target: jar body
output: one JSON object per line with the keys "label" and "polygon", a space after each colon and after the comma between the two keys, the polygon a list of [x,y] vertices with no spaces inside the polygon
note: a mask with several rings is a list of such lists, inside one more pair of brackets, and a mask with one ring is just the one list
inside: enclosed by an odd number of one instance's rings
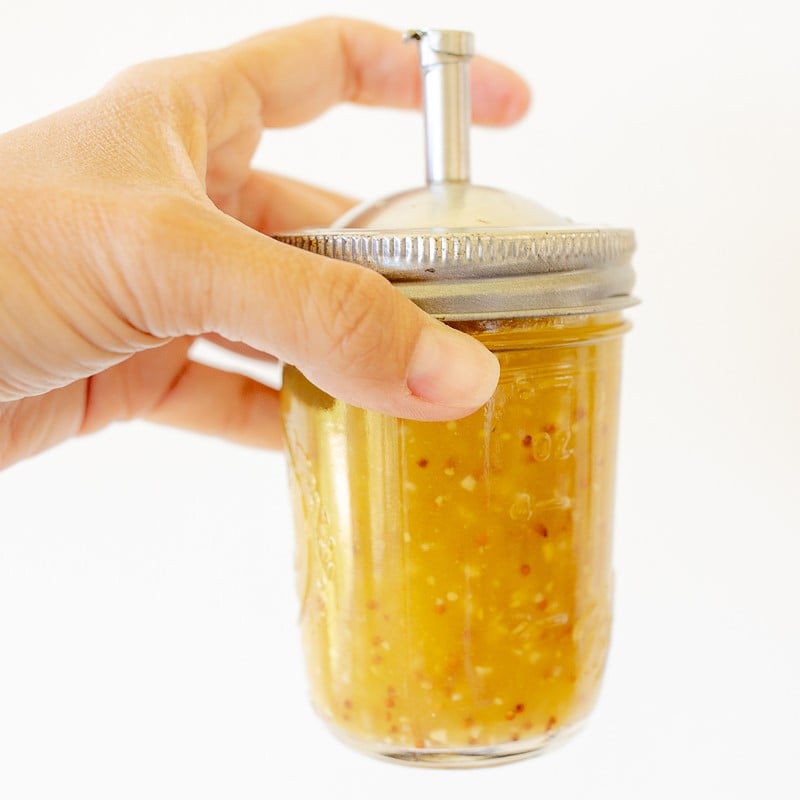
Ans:
{"label": "jar body", "polygon": [[619,313],[455,324],[483,341],[498,357],[502,369],[498,389],[489,404],[463,420],[436,423],[402,420],[349,406],[320,392],[292,367],[285,368],[282,407],[297,535],[297,568],[303,637],[314,706],[342,738],[375,755],[442,766],[487,763],[532,755],[577,728],[596,700],[607,653],[611,619],[611,543],[621,344],[626,324]]}

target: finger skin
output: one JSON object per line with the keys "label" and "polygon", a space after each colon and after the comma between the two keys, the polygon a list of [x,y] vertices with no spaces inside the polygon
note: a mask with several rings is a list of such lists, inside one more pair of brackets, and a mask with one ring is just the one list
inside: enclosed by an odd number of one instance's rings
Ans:
{"label": "finger skin", "polygon": [[[416,46],[404,41],[401,32],[364,21],[338,18],[325,18],[262,34],[222,51],[223,62],[230,58],[245,75],[261,101],[263,127],[283,127],[307,122],[340,101],[405,108],[419,108],[421,103],[420,71]],[[473,120],[482,124],[507,124],[521,118],[530,104],[530,92],[524,80],[502,64],[476,56],[472,62]]]}
{"label": "finger skin", "polygon": [[[149,273],[158,297],[146,305],[151,310],[146,318],[136,316],[137,308],[128,308],[137,326],[142,325],[166,339],[194,326],[192,333],[215,332],[295,365],[323,390],[352,404],[401,417],[419,419],[453,419],[473,412],[491,397],[498,378],[497,360],[471,337],[448,328],[416,307],[379,274],[359,265],[331,259],[278,243],[217,211],[175,206],[161,223],[170,236],[168,249],[163,246],[164,235],[149,238],[153,250],[140,261],[137,276]],[[180,315],[155,311],[169,307],[169,297],[183,297]],[[205,246],[209,239],[217,244],[213,249]]]}
{"label": "finger skin", "polygon": [[297,180],[252,169],[248,178],[235,193],[216,202],[220,209],[254,229],[267,234],[307,227],[327,227],[356,204],[356,200]]}
{"label": "finger skin", "polygon": [[278,395],[276,391],[245,376],[220,370],[192,361],[189,356],[193,338],[181,337],[160,348],[139,354],[120,365],[81,382],[84,390],[79,434],[91,433],[114,421],[143,417],[152,421],[223,437],[239,443],[270,448],[279,447],[281,442],[278,418]]}
{"label": "finger skin", "polygon": [[280,425],[279,392],[245,376],[221,371],[202,364],[187,362],[179,377],[155,407],[143,415],[148,420],[222,438],[241,444],[275,450],[283,445]]}
{"label": "finger skin", "polygon": [[[341,102],[418,110],[421,104],[421,77],[415,46],[404,42],[401,32],[359,20],[326,18],[264,33],[221,50],[145,63],[125,71],[106,87],[104,98],[125,97],[132,103],[143,92],[161,98],[168,110],[180,109],[176,123],[196,172],[213,185],[220,181],[229,192],[232,184],[247,177],[246,165],[258,145],[261,128],[284,127],[305,123]],[[474,122],[486,125],[509,125],[522,117],[530,105],[530,91],[525,81],[508,67],[477,55],[471,60],[472,114]],[[187,122],[187,108],[199,113],[206,123],[200,127]]]}
{"label": "finger skin", "polygon": [[[0,138],[0,268],[3,278],[0,330],[0,447],[17,459],[76,432],[92,430],[110,420],[142,415],[247,440],[272,437],[275,406],[270,390],[190,364],[181,350],[192,336],[213,333],[297,365],[324,390],[355,405],[414,419],[451,419],[470,413],[490,396],[497,379],[497,360],[477,343],[429,318],[372,271],[280,245],[263,234],[284,228],[327,225],[351,204],[348,198],[252,170],[249,164],[264,128],[307,122],[340,101],[414,109],[421,103],[416,48],[404,44],[399,32],[356,20],[322,19],[261,35],[219,51],[154,62],[131,69],[93,98]],[[518,75],[498,64],[476,56],[472,68],[473,119],[484,124],[506,124],[520,118],[530,102],[529,91]]]}
{"label": "finger skin", "polygon": [[225,372],[191,361],[187,356],[191,340],[182,338],[157,349],[141,353],[95,376],[37,396],[0,404],[0,470],[22,459],[74,436],[94,433],[114,421],[141,418],[227,439],[238,444],[273,449],[281,446],[278,392],[242,375]]}

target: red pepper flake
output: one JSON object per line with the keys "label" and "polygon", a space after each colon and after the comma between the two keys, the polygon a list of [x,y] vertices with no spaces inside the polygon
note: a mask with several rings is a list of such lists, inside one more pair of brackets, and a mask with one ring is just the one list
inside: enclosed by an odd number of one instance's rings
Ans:
{"label": "red pepper flake", "polygon": [[414,747],[418,749],[422,749],[426,746],[423,739],[416,739],[414,743]]}
{"label": "red pepper flake", "polygon": [[377,601],[373,600],[367,601],[366,608],[369,610],[373,611],[377,609],[378,605]]}
{"label": "red pepper flake", "polygon": [[516,733],[516,732],[511,736],[511,740],[517,742],[515,741],[519,741],[520,737],[519,733]]}
{"label": "red pepper flake", "polygon": [[399,733],[399,727],[395,724],[393,724],[390,728],[390,732],[391,734],[395,734]]}
{"label": "red pepper flake", "polygon": [[468,740],[468,744],[472,746],[474,746],[480,744],[480,740],[476,737],[475,736],[471,736]]}
{"label": "red pepper flake", "polygon": [[522,440],[522,446],[527,448],[531,447],[532,443],[532,436],[530,435],[526,435]]}
{"label": "red pepper flake", "polygon": [[551,423],[549,423],[543,426],[542,427],[542,431],[548,434],[552,434],[555,432],[556,428],[555,424]]}
{"label": "red pepper flake", "polygon": [[545,599],[544,599],[537,601],[535,604],[538,609],[542,611],[546,610],[548,606],[548,601]]}
{"label": "red pepper flake", "polygon": [[523,713],[525,709],[525,707],[523,703],[517,703],[515,707],[515,712],[518,713]]}
{"label": "red pepper flake", "polygon": [[522,564],[520,567],[520,572],[523,576],[527,576],[531,573],[531,568],[529,564]]}
{"label": "red pepper flake", "polygon": [[543,524],[539,522],[533,524],[533,531],[537,534],[543,538],[548,538],[549,534],[548,528]]}
{"label": "red pepper flake", "polygon": [[436,613],[440,614],[444,614],[446,610],[446,606],[444,602],[438,599],[434,605],[434,609]]}
{"label": "red pepper flake", "polygon": [[349,699],[345,699],[343,704],[346,709],[351,710],[353,707],[352,701]]}
{"label": "red pepper flake", "polygon": [[555,716],[550,716],[547,722],[546,729],[545,727],[546,732],[553,730],[557,723],[557,720]]}
{"label": "red pepper flake", "polygon": [[429,462],[426,458],[422,458],[417,461],[417,465],[421,468],[426,468]]}
{"label": "red pepper flake", "polygon": [[513,711],[508,711],[505,715],[505,719],[509,721],[511,721],[515,719],[516,715],[514,711],[512,710]]}
{"label": "red pepper flake", "polygon": [[467,727],[472,727],[474,724],[474,720],[471,716],[464,718],[464,726]]}
{"label": "red pepper flake", "polygon": [[391,708],[395,707],[396,704],[394,698],[390,697],[386,699],[386,706],[387,708]]}
{"label": "red pepper flake", "polygon": [[480,533],[476,535],[474,540],[476,545],[480,547],[485,547],[488,543],[489,539],[488,534],[484,533]]}
{"label": "red pepper flake", "polygon": [[380,646],[382,643],[382,637],[376,635],[372,637],[371,642],[373,646]]}

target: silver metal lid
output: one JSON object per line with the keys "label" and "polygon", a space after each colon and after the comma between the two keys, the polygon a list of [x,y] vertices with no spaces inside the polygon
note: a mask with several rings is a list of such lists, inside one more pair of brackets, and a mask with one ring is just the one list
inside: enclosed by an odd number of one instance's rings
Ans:
{"label": "silver metal lid", "polygon": [[424,310],[444,320],[503,318],[588,313],[625,308],[637,302],[630,294],[635,280],[631,259],[636,244],[632,230],[581,226],[519,195],[469,183],[469,60],[473,52],[473,35],[456,31],[412,31],[405,37],[419,42],[423,79],[428,185],[354,208],[330,228],[277,234],[280,241],[330,257],[361,264],[384,275]]}

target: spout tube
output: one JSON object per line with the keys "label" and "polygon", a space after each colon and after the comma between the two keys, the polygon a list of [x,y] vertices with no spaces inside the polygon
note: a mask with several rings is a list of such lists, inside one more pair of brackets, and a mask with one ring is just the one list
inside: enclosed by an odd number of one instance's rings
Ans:
{"label": "spout tube", "polygon": [[474,49],[474,38],[471,33],[446,30],[417,30],[406,33],[406,40],[418,41],[423,81],[423,104],[426,138],[426,166],[428,183],[457,182],[470,182],[470,153],[469,138],[471,115],[469,68]]}

